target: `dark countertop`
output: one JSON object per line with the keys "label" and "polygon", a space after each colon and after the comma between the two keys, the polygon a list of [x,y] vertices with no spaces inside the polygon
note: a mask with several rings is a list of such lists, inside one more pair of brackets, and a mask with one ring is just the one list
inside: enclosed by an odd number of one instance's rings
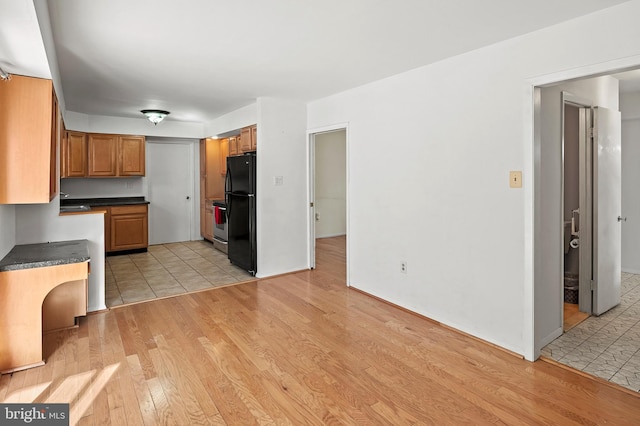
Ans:
{"label": "dark countertop", "polygon": [[16,245],[4,258],[0,260],[0,272],[52,266],[58,265],[84,262],[90,260],[88,245],[88,240],[74,240],[68,241],[20,245]]}
{"label": "dark countertop", "polygon": [[106,206],[123,205],[150,204],[143,196],[137,196],[135,197],[123,197],[99,198],[66,199],[61,198],[60,203],[61,206],[86,205],[93,207]]}

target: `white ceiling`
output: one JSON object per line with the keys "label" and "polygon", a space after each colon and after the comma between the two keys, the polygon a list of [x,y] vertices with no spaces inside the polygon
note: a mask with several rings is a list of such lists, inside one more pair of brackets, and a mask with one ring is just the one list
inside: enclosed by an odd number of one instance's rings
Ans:
{"label": "white ceiling", "polygon": [[[279,97],[310,101],[360,85],[621,3],[626,0],[337,0],[192,0],[181,2],[173,0],[60,0],[47,2],[67,110],[88,114],[138,118],[140,109],[155,108],[171,110],[170,120],[205,122],[254,102],[257,97]],[[32,0],[0,0],[0,66],[8,72],[47,77],[47,67]]]}

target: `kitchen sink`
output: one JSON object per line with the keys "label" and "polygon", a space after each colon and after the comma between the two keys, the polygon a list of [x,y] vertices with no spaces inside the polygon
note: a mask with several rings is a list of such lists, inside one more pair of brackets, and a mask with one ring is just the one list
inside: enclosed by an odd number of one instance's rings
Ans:
{"label": "kitchen sink", "polygon": [[60,206],[60,212],[78,212],[91,211],[91,207],[87,205],[67,205],[65,206]]}

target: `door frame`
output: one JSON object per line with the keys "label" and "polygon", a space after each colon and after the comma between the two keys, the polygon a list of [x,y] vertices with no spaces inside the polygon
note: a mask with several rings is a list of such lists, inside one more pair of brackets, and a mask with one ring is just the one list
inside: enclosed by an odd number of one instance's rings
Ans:
{"label": "door frame", "polygon": [[523,81],[523,93],[521,109],[523,113],[523,172],[525,177],[530,176],[529,181],[523,185],[524,194],[524,264],[523,353],[526,360],[533,361],[540,357],[541,344],[536,338],[536,311],[535,298],[536,294],[535,257],[536,247],[535,243],[536,227],[536,193],[540,191],[536,186],[536,182],[539,178],[536,173],[539,163],[538,155],[541,144],[541,137],[536,119],[539,115],[540,110],[539,87],[571,80],[613,74],[619,72],[640,68],[640,54],[627,57],[569,69],[544,75],[534,76]]}
{"label": "door frame", "polygon": [[315,135],[344,130],[345,134],[346,164],[346,263],[346,285],[350,287],[350,241],[349,237],[350,229],[350,201],[349,178],[350,174],[349,147],[349,134],[348,123],[339,123],[333,125],[310,129],[307,130],[307,154],[308,162],[307,185],[307,205],[309,209],[307,217],[308,241],[308,265],[309,269],[315,269],[315,242],[316,238],[315,223],[315,145]]}

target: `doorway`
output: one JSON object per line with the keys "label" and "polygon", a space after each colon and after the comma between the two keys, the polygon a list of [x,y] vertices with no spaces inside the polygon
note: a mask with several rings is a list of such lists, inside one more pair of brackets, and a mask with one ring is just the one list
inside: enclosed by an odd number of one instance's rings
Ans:
{"label": "doorway", "polygon": [[190,241],[193,227],[193,183],[194,179],[193,162],[193,143],[161,142],[149,142],[147,148],[147,168],[148,198],[150,202],[149,215],[149,245],[177,242]]}
{"label": "doorway", "polygon": [[592,190],[593,174],[591,133],[591,102],[580,99],[566,92],[562,92],[562,150],[563,172],[562,176],[563,212],[563,290],[561,307],[563,305],[563,333],[585,320],[592,312],[591,298],[592,264],[592,233],[593,229],[592,218],[593,207],[592,202]]}
{"label": "doorway", "polygon": [[[316,239],[346,239],[346,254],[348,258],[348,214],[347,131],[346,126],[337,126],[333,128],[321,129],[309,133],[309,221],[309,266],[313,269],[316,265]],[[347,266],[347,284],[349,283],[348,276],[348,261]]]}
{"label": "doorway", "polygon": [[[616,184],[607,183],[607,176],[620,176],[620,168],[616,165],[615,156],[620,156],[620,146],[607,146],[608,141],[620,140],[616,130],[610,131],[606,127],[590,136],[587,125],[578,125],[578,133],[582,131],[589,142],[582,145],[584,149],[590,148],[592,153],[590,160],[585,157],[589,151],[577,155],[584,164],[578,167],[584,175],[577,178],[585,183],[578,188],[584,193],[578,207],[568,205],[565,213],[563,187],[564,173],[563,142],[564,138],[563,119],[565,103],[569,104],[568,112],[574,115],[574,122],[586,122],[590,119],[596,129],[607,122],[608,113],[618,109],[618,81],[610,75],[544,84],[535,88],[534,148],[533,177],[535,190],[532,197],[534,202],[533,265],[534,352],[531,359],[537,359],[541,349],[563,334],[565,261],[566,243],[576,239],[578,250],[574,249],[577,259],[578,281],[581,285],[578,297],[581,311],[599,315],[618,303],[620,272],[616,281],[615,272],[620,256],[613,250],[606,249],[614,246],[620,229],[618,218],[621,214],[619,188],[612,188]],[[591,193],[593,208],[588,208],[586,198]],[[571,235],[572,215],[575,235]],[[591,167],[591,178],[589,178],[587,167]],[[614,296],[606,302],[607,294]],[[614,172],[599,173],[608,169]],[[591,213],[592,223],[587,222]],[[591,183],[591,191],[586,187]],[[590,108],[591,104],[599,106]]]}
{"label": "doorway", "polygon": [[621,121],[619,112],[597,106],[592,107],[589,102],[562,91],[563,163],[562,213],[563,217],[563,259],[564,303],[579,304],[579,312],[600,315],[620,303],[621,261],[621,139],[620,135]]}

